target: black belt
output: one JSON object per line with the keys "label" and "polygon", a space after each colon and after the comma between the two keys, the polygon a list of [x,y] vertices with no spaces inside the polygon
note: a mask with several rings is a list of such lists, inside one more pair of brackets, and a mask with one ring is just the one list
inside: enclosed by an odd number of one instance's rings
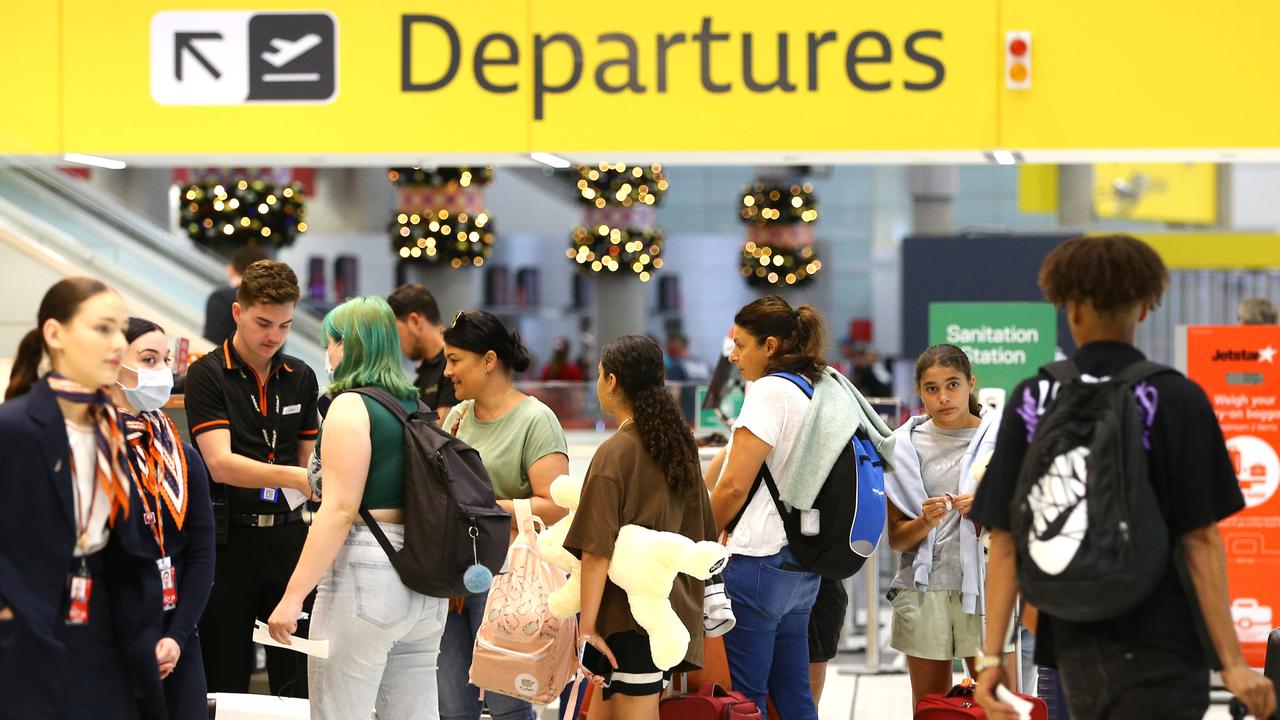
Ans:
{"label": "black belt", "polygon": [[264,528],[287,524],[302,520],[302,509],[284,513],[267,514],[247,513],[230,513],[230,519],[233,524],[244,526]]}

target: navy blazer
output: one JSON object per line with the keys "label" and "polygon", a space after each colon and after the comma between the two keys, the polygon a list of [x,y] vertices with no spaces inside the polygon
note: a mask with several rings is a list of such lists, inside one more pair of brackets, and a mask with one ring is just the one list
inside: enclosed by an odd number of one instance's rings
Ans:
{"label": "navy blazer", "polygon": [[[16,618],[0,625],[0,720],[38,720],[55,717],[59,694],[76,690],[64,673],[66,647],[59,639],[67,610],[67,578],[73,562],[76,527],[69,444],[63,415],[46,380],[40,379],[27,394],[0,405],[0,605],[10,607]],[[165,701],[155,654],[163,621],[159,572],[146,544],[149,532],[143,522],[143,510],[137,494],[132,492],[129,521],[116,523],[104,553],[111,583],[93,592],[110,592],[116,634],[144,714],[161,719],[165,713]]]}

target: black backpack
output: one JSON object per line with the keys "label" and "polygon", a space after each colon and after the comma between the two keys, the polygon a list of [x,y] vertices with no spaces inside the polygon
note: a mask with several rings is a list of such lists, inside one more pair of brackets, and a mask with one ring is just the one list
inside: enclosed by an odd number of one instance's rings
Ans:
{"label": "black backpack", "polygon": [[[829,579],[843,580],[857,573],[876,548],[885,526],[887,510],[883,473],[884,463],[872,442],[859,431],[855,431],[829,473],[813,504],[817,528],[805,527],[806,512],[789,507],[780,500],[780,492],[765,462],[762,466],[746,502],[729,526],[731,531],[762,484],[766,486],[783,521],[789,548],[804,568]],[[813,397],[814,388],[805,377],[791,373],[775,373],[800,387],[809,399]]]}
{"label": "black backpack", "polygon": [[1165,574],[1170,562],[1169,532],[1149,477],[1144,438],[1145,426],[1133,393],[1134,386],[1153,375],[1173,370],[1151,362],[1137,362],[1104,382],[1084,382],[1071,360],[1046,365],[1041,369],[1061,385],[1041,420],[1022,464],[1011,507],[1018,582],[1024,599],[1049,615],[1073,622],[1095,622],[1121,616],[1147,600]]}
{"label": "black backpack", "polygon": [[480,563],[497,575],[506,559],[512,517],[498,505],[492,483],[477,451],[436,426],[436,413],[419,400],[417,409],[409,414],[392,396],[378,388],[364,387],[351,390],[375,400],[393,414],[404,426],[405,456],[404,508],[405,538],[403,549],[396,551],[363,503],[359,512],[408,588],[439,599],[470,595],[464,584],[464,574],[470,565]]}

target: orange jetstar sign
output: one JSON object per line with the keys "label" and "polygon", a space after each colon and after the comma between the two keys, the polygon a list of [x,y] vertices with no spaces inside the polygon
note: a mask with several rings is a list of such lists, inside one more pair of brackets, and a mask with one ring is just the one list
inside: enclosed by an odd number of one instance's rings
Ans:
{"label": "orange jetstar sign", "polygon": [[1187,327],[1187,375],[1200,384],[1210,398],[1224,434],[1230,456],[1247,508],[1222,522],[1220,528],[1227,554],[1229,589],[1232,618],[1249,663],[1262,668],[1269,631],[1280,623],[1280,562],[1280,463],[1280,356],[1280,326],[1257,326]]}

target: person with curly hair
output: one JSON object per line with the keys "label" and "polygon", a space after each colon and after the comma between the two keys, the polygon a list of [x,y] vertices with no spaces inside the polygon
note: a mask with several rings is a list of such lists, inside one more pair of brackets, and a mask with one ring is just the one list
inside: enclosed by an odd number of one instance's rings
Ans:
{"label": "person with curly hair", "polygon": [[[1246,702],[1252,715],[1269,717],[1277,702],[1271,682],[1250,669],[1241,651],[1227,604],[1225,558],[1217,523],[1245,507],[1214,410],[1200,387],[1175,371],[1153,374],[1133,388],[1144,427],[1148,477],[1163,516],[1148,521],[1165,523],[1172,546],[1157,588],[1137,608],[1098,622],[1071,622],[1041,612],[1037,624],[1036,663],[1057,667],[1071,718],[1082,720],[1159,717],[1168,720],[1202,718],[1209,706],[1209,668],[1220,667],[1225,688]],[[1071,360],[1083,382],[1101,382],[1146,359],[1134,345],[1136,329],[1159,303],[1169,279],[1164,263],[1150,246],[1128,235],[1078,237],[1064,242],[1045,258],[1038,280],[1046,298],[1065,312],[1072,337],[1079,348]],[[1012,519],[1021,470],[1041,419],[1060,389],[1049,374],[1043,371],[1016,386],[1002,418],[994,452],[970,508],[969,519],[991,530],[986,599],[985,653],[978,657],[977,700],[992,720],[1013,720],[1018,712],[995,697],[995,688],[1008,680],[1000,658],[1018,589]],[[1198,625],[1212,642],[1202,642]]]}
{"label": "person with curly hair", "polygon": [[684,574],[678,575],[671,592],[671,603],[692,638],[682,664],[664,671],[653,663],[649,641],[631,613],[626,593],[606,577],[619,530],[629,524],[683,535],[696,542],[716,537],[713,512],[701,476],[697,445],[679,407],[665,386],[663,352],[651,338],[633,335],[616,338],[603,347],[596,388],[602,411],[620,421],[618,431],[601,445],[593,456],[578,510],[563,546],[582,559],[582,577],[580,633],[585,646],[583,665],[598,679],[612,678],[603,690],[602,701],[590,704],[590,720],[657,718],[660,693],[673,672],[700,668],[702,661],[704,582]]}

